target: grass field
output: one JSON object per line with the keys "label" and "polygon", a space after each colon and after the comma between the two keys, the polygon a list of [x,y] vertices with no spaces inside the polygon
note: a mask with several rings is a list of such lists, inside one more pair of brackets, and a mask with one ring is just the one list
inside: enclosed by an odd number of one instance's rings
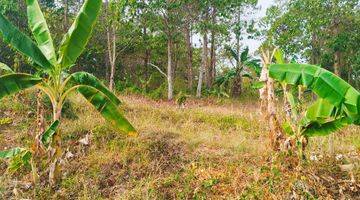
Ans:
{"label": "grass field", "polygon": [[[64,174],[60,189],[54,192],[45,186],[34,187],[30,185],[30,173],[28,169],[12,174],[5,173],[7,164],[0,160],[0,193],[4,198],[59,199],[343,199],[359,199],[360,195],[359,177],[360,145],[359,128],[349,127],[337,133],[335,137],[335,155],[328,156],[328,137],[311,139],[307,154],[309,161],[300,168],[295,166],[290,158],[281,154],[275,154],[270,150],[265,123],[261,120],[258,102],[250,100],[241,101],[209,99],[203,100],[189,100],[183,109],[168,101],[155,101],[139,96],[121,96],[125,103],[123,111],[139,132],[139,137],[131,137],[114,132],[90,106],[71,108],[78,112],[77,116],[66,117],[62,122],[61,127],[63,145],[67,152],[63,163]],[[18,97],[8,98],[0,104],[0,149],[17,146],[31,146],[33,133],[36,126],[34,118],[34,107],[29,93],[28,98],[20,99]],[[91,138],[88,146],[78,142],[87,135]],[[81,105],[86,102],[74,95],[71,99]],[[350,166],[351,170],[340,170],[346,166]]]}

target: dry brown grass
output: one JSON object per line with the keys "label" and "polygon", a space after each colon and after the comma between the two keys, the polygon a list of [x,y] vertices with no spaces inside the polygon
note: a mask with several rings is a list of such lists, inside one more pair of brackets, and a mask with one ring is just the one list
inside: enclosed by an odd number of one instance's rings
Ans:
{"label": "dry brown grass", "polygon": [[[37,192],[37,198],[44,199],[51,197],[57,199],[287,199],[291,197],[315,198],[325,199],[345,197],[349,199],[358,197],[359,191],[358,185],[348,182],[351,178],[351,174],[340,171],[339,164],[356,163],[352,175],[359,181],[359,128],[351,127],[341,131],[336,137],[336,153],[344,156],[338,160],[327,155],[327,138],[317,138],[310,141],[308,154],[316,155],[319,160],[310,162],[301,169],[295,169],[288,165],[293,162],[283,155],[274,155],[268,146],[268,141],[265,124],[258,115],[258,103],[229,101],[219,102],[215,99],[201,100],[189,100],[185,109],[180,109],[173,103],[165,101],[154,101],[138,96],[122,96],[124,103],[124,112],[140,133],[139,137],[133,138],[117,133],[107,126],[104,120],[90,107],[76,108],[79,113],[79,118],[75,120],[63,120],[62,125],[64,147],[72,152],[75,157],[66,161],[65,168],[65,175],[58,191],[54,195],[46,186]],[[87,134],[91,134],[91,145],[86,148],[75,142]],[[13,176],[0,184],[0,188],[12,188],[3,185],[21,177]],[[33,190],[23,190],[22,198],[32,197]],[[75,96],[73,100],[81,105],[86,102]],[[5,137],[0,137],[0,145],[4,144],[4,138],[10,137],[7,132]],[[2,194],[13,195],[10,190]],[[13,143],[21,145],[21,140]],[[8,131],[14,131],[8,126]]]}

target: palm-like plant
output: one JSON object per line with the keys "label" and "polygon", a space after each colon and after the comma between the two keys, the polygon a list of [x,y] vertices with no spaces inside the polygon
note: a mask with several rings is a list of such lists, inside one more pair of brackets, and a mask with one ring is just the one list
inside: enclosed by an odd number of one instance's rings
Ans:
{"label": "palm-like plant", "polygon": [[242,79],[244,76],[247,77],[252,77],[248,74],[243,71],[247,68],[252,69],[256,74],[258,76],[260,75],[261,69],[260,64],[260,60],[254,58],[249,55],[249,49],[247,46],[241,53],[237,52],[229,46],[224,47],[230,54],[231,58],[235,60],[236,64],[235,69],[231,70],[230,73],[224,78],[228,78],[234,79],[232,90],[232,95],[235,96],[239,96],[242,90]]}
{"label": "palm-like plant", "polygon": [[[127,133],[136,132],[133,127],[123,116],[119,111],[117,107],[121,104],[120,100],[111,92],[94,76],[85,72],[77,72],[70,75],[66,73],[76,61],[85,48],[90,37],[101,8],[102,0],[86,0],[72,25],[63,38],[58,53],[55,52],[53,41],[45,19],[41,11],[37,0],[26,0],[28,20],[29,25],[36,43],[23,33],[7,20],[4,16],[0,14],[0,35],[4,40],[18,51],[30,58],[33,62],[33,67],[37,71],[36,75],[21,73],[12,73],[0,76],[0,99],[7,96],[31,87],[37,87],[48,96],[52,104],[53,116],[53,124],[49,127],[52,129],[56,128],[61,116],[62,107],[70,92],[77,91],[100,112],[102,116],[116,128]],[[60,136],[52,131],[47,131],[48,135],[41,137],[47,141],[49,137],[55,135],[52,143],[56,148],[54,163],[58,162],[56,154],[59,158],[61,150],[59,144]],[[9,72],[9,68],[2,65],[2,69],[7,69]]]}
{"label": "palm-like plant", "polygon": [[288,93],[288,100],[291,106],[294,122],[298,124],[290,132],[298,137],[306,138],[310,137],[327,135],[347,125],[351,124],[360,125],[360,93],[344,80],[332,73],[320,67],[312,65],[291,63],[292,64],[274,64],[270,66],[270,77],[284,84],[292,85],[296,87],[302,85],[316,94],[318,98],[314,103],[307,108],[303,116],[299,118],[300,113],[298,111],[298,101],[292,93]]}

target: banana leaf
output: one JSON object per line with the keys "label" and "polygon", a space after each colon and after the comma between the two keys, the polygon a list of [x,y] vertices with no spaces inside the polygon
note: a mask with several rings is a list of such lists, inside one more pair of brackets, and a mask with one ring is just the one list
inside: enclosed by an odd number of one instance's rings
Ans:
{"label": "banana leaf", "polygon": [[284,54],[283,54],[282,50],[278,49],[277,49],[274,54],[274,58],[275,58],[277,64],[285,64]]}
{"label": "banana leaf", "polygon": [[14,72],[10,67],[3,63],[0,63],[0,69],[5,71],[9,73],[14,73]]}
{"label": "banana leaf", "polygon": [[128,121],[120,112],[115,104],[103,93],[94,87],[81,85],[77,90],[77,91],[85,97],[96,109],[111,125],[117,129],[129,134],[132,134],[136,132],[134,128]]}
{"label": "banana leaf", "polygon": [[35,66],[39,69],[42,69],[46,71],[50,70],[51,69],[51,65],[44,55],[34,42],[27,36],[18,29],[12,24],[0,13],[0,35],[6,43],[10,44],[10,45],[23,54],[27,56],[33,60],[36,64],[40,66],[41,67]]}
{"label": "banana leaf", "polygon": [[42,79],[28,74],[21,74],[18,73],[14,74],[10,74],[2,76],[0,76],[0,99],[1,99],[6,96],[13,94],[20,91],[34,86],[42,82]]}
{"label": "banana leaf", "polygon": [[9,164],[8,169],[11,172],[15,172],[19,170],[20,168],[25,167],[30,168],[31,166],[30,162],[32,155],[33,154],[29,151],[25,149],[22,150],[22,151],[10,158],[11,159]]}
{"label": "banana leaf", "polygon": [[324,69],[317,66],[304,64],[298,64],[292,63],[290,64],[274,64],[270,66],[269,72],[271,77],[280,82],[289,84],[294,85],[302,85],[313,91],[320,98],[324,100],[320,100],[326,103],[332,105],[338,109],[338,113],[345,116],[349,118],[353,123],[358,124],[360,119],[360,93],[349,84],[334,74]]}
{"label": "banana leaf", "polygon": [[70,85],[70,87],[78,85],[90,86],[97,89],[109,98],[112,102],[113,103],[117,106],[121,104],[120,100],[118,99],[116,95],[115,95],[106,87],[94,76],[93,75],[86,72],[78,72],[71,74],[68,81],[68,85]]}
{"label": "banana leaf", "polygon": [[86,0],[81,9],[78,15],[70,28],[67,33],[62,40],[59,55],[60,56],[59,61],[62,67],[64,68],[72,66],[83,51],[84,51],[85,47],[89,40],[97,18],[99,14],[101,5],[102,5],[102,0]]}
{"label": "banana leaf", "polygon": [[321,123],[317,122],[316,121],[311,123],[306,127],[303,130],[302,134],[308,137],[321,136],[325,136],[330,134],[352,123],[349,120],[349,119],[345,117],[341,117],[343,118],[336,119],[326,122]]}
{"label": "banana leaf", "polygon": [[0,152],[0,157],[1,159],[5,159],[12,158],[23,151],[25,149],[17,147],[12,149],[1,151]]}
{"label": "banana leaf", "polygon": [[38,45],[38,46],[44,55],[50,62],[54,67],[56,64],[56,56],[52,38],[47,24],[39,5],[37,0],[26,0],[27,6],[27,10],[28,22],[31,30]]}
{"label": "banana leaf", "polygon": [[42,134],[41,139],[41,141],[45,147],[48,147],[52,139],[54,134],[55,134],[57,129],[59,125],[59,121],[57,120],[53,122],[46,131]]}
{"label": "banana leaf", "polygon": [[248,60],[249,48],[250,47],[246,47],[242,53],[241,52],[240,58],[242,63],[243,63]]}
{"label": "banana leaf", "polygon": [[237,52],[234,51],[236,50],[233,50],[230,46],[226,45],[225,48],[231,55],[233,58],[234,59],[238,62],[239,62],[239,56]]}

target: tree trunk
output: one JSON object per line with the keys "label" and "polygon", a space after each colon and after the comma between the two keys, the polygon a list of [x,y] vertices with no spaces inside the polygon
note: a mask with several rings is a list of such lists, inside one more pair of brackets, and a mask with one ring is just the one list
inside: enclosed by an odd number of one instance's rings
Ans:
{"label": "tree trunk", "polygon": [[[174,76],[176,75],[175,72],[177,70],[179,62],[179,58],[178,54],[172,54],[172,59],[173,67],[172,67],[173,81],[176,77]],[[172,52],[179,52],[179,47],[178,43],[174,43],[174,40],[173,42],[173,48]]]}
{"label": "tree trunk", "polygon": [[[49,169],[49,181],[50,185],[54,187],[61,180],[62,170],[60,165],[60,161],[62,154],[61,143],[61,139],[60,130],[58,129],[54,135],[54,136],[51,149],[49,150],[50,154],[51,162]],[[60,120],[61,116],[62,105],[59,105],[57,102],[56,104],[51,106],[53,106],[53,121]]]}
{"label": "tree trunk", "polygon": [[114,89],[114,80],[116,64],[116,35],[114,26],[112,26],[108,32],[107,34],[108,40],[108,53],[110,66],[110,70],[109,87],[110,91],[113,91]]}
{"label": "tree trunk", "polygon": [[[213,29],[211,31],[211,42],[210,59],[210,65],[208,65],[209,69],[209,77],[207,80],[207,87],[210,88],[211,88],[216,74],[216,67],[215,69],[216,63],[216,32],[213,27]],[[217,9],[215,8],[213,8],[212,17],[212,24],[215,25],[216,23],[216,17]]]}
{"label": "tree trunk", "polygon": [[272,57],[274,56],[270,56],[270,52],[268,50],[266,53],[262,51],[263,69],[262,74],[261,81],[266,81],[266,85],[260,91],[260,97],[262,98],[262,102],[266,102],[267,105],[262,105],[266,110],[266,114],[265,118],[268,121],[269,133],[272,149],[277,151],[280,150],[280,146],[281,142],[284,138],[284,133],[276,115],[275,98],[274,81],[273,79],[269,77],[269,73],[268,68],[271,63]]}
{"label": "tree trunk", "polygon": [[173,45],[171,37],[169,35],[167,43],[167,57],[168,61],[167,72],[168,92],[168,100],[172,100],[173,98],[173,78],[172,59],[172,55]]}
{"label": "tree trunk", "polygon": [[242,92],[242,76],[241,72],[240,67],[237,67],[236,70],[236,76],[233,83],[232,90],[232,96],[235,97],[240,97],[240,96]]}
{"label": "tree trunk", "polygon": [[311,42],[312,46],[311,57],[311,64],[316,65],[320,64],[319,63],[319,41],[318,41],[319,39],[316,33],[313,33],[312,36]]}
{"label": "tree trunk", "polygon": [[38,133],[42,133],[44,132],[46,127],[45,126],[44,109],[42,102],[42,97],[40,89],[37,93],[37,125]]}
{"label": "tree trunk", "polygon": [[336,51],[334,55],[334,72],[337,76],[341,77],[340,66],[340,58],[341,54],[340,51]]}
{"label": "tree trunk", "polygon": [[150,61],[151,53],[148,42],[147,28],[144,25],[143,30],[144,37],[143,35],[143,37],[145,46],[145,50],[144,61],[143,66],[145,70],[145,79],[148,80],[149,78],[149,65]]}
{"label": "tree trunk", "polygon": [[210,62],[210,82],[208,86],[209,87],[211,87],[213,83],[216,76],[216,45],[215,37],[215,33],[214,30],[212,34],[211,45],[211,52],[210,57],[211,55]]}
{"label": "tree trunk", "polygon": [[64,10],[64,20],[63,29],[65,30],[67,29],[68,21],[68,0],[63,0]]}
{"label": "tree trunk", "polygon": [[105,2],[105,19],[106,25],[107,45],[107,56],[110,66],[109,83],[109,87],[110,91],[113,91],[114,89],[114,79],[116,67],[116,28],[113,21],[108,23],[109,20],[107,19],[109,18],[111,14],[109,11],[109,1],[107,0]]}
{"label": "tree trunk", "polygon": [[[238,58],[236,64],[236,77],[233,84],[232,91],[232,96],[234,97],[238,97],[241,95],[242,91],[242,81],[243,83],[241,67],[240,54],[240,32],[238,33],[236,33],[236,51],[238,55]],[[240,11],[237,15],[237,20],[239,24],[241,19],[240,16]]]}
{"label": "tree trunk", "polygon": [[197,93],[196,95],[199,99],[201,96],[202,86],[204,75],[204,71],[205,73],[205,78],[206,76],[206,71],[208,64],[208,50],[207,46],[208,44],[207,31],[205,30],[203,37],[203,47],[202,58],[202,62],[199,71],[199,76],[198,80]]}
{"label": "tree trunk", "polygon": [[[336,50],[334,54],[334,72],[337,76],[341,77],[340,65],[341,63],[341,54],[340,50]],[[334,38],[339,36],[339,21],[336,17],[333,21],[333,30]],[[335,134],[330,134],[329,139],[329,153],[332,155],[334,155],[334,140]]]}
{"label": "tree trunk", "polygon": [[187,70],[188,88],[191,91],[193,87],[193,53],[191,39],[191,30],[190,25],[188,22],[185,27],[185,36],[187,52],[187,68],[188,66]]}
{"label": "tree trunk", "polygon": [[35,138],[33,152],[34,150],[34,155],[36,155],[40,154],[44,152],[41,143],[41,138],[40,140],[41,135],[45,132],[46,127],[44,113],[44,107],[42,103],[42,95],[41,90],[38,90],[37,93],[37,113],[36,111],[37,119],[37,127],[35,132],[34,137]]}

